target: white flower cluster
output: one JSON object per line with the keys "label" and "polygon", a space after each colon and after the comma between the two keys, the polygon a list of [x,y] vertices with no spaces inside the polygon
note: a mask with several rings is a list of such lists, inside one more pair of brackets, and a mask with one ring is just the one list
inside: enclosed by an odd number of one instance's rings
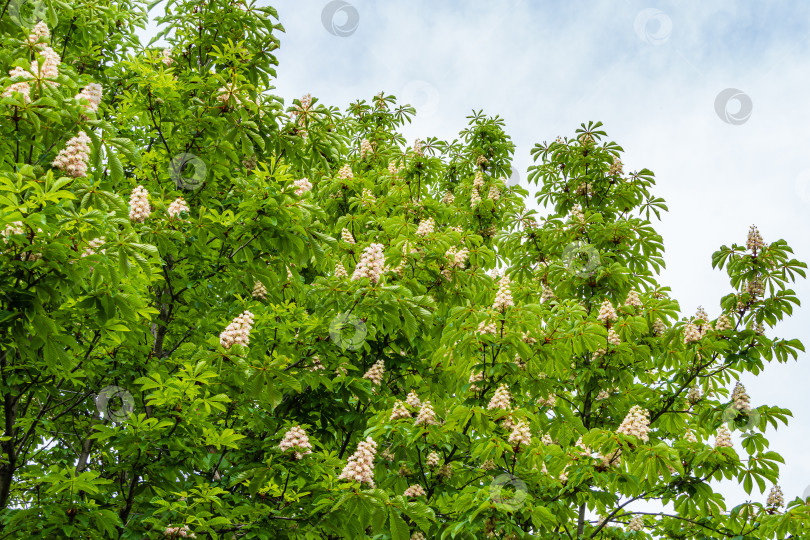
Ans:
{"label": "white flower cluster", "polygon": [[129,202],[130,208],[129,218],[134,222],[142,222],[151,214],[151,208],[148,199],[149,193],[143,186],[139,185],[132,191]]}
{"label": "white flower cluster", "polygon": [[455,199],[455,198],[452,192],[448,190],[444,194],[442,198],[442,202],[447,205],[450,205],[454,203]]}
{"label": "white flower cluster", "polygon": [[751,411],[750,401],[750,397],[747,393],[745,387],[739,382],[737,382],[732,392],[732,399],[734,408],[742,412],[747,413]]}
{"label": "white flower cluster", "polygon": [[338,478],[343,479],[356,481],[362,483],[367,483],[371,488],[375,487],[373,475],[373,463],[377,449],[377,444],[371,437],[367,437],[366,441],[360,442],[355,453],[349,459],[347,464],[341,473]]}
{"label": "white flower cluster", "polygon": [[438,453],[432,450],[428,455],[426,459],[426,464],[430,469],[439,465],[440,458]]}
{"label": "white flower cluster", "polygon": [[309,372],[325,371],[326,367],[322,364],[318,355],[314,355],[312,359],[312,365],[308,369]]}
{"label": "white flower cluster", "polygon": [[600,307],[600,311],[597,317],[598,321],[606,324],[613,321],[616,321],[618,317],[614,307],[608,299],[605,299]]}
{"label": "white flower cluster", "polygon": [[172,48],[164,48],[161,53],[161,61],[167,66],[171,66],[173,62],[173,59],[171,58],[172,52]]}
{"label": "white flower cluster", "polygon": [[[22,94],[25,103],[31,103],[30,92],[31,88],[29,83],[21,80],[20,82],[14,83],[8,86],[2,93],[1,97],[12,97],[15,92]],[[9,77],[23,77],[28,79],[32,78],[32,75],[20,67],[17,67],[9,71]]]}
{"label": "white flower cluster", "polygon": [[579,204],[575,204],[571,210],[571,217],[573,221],[583,225],[585,224],[585,217],[581,207]]}
{"label": "white flower cluster", "polygon": [[173,526],[172,527],[170,523],[164,531],[164,535],[170,538],[196,538],[196,534],[191,532],[188,525],[177,526]]}
{"label": "white flower cluster", "polygon": [[611,329],[608,330],[607,342],[612,345],[617,346],[621,344],[621,340],[619,336],[612,327]]}
{"label": "white flower cluster", "polygon": [[354,281],[367,277],[374,284],[378,283],[384,269],[385,261],[382,244],[373,243],[363,251],[361,258],[354,271],[351,279]]}
{"label": "white flower cluster", "polygon": [[295,188],[295,195],[300,196],[307,192],[308,192],[312,189],[312,185],[310,181],[306,178],[302,178],[297,180],[293,184]]}
{"label": "white flower cluster", "polygon": [[492,459],[486,459],[481,465],[481,469],[484,470],[494,470],[496,467],[496,465]]}
{"label": "white flower cluster", "polygon": [[784,505],[784,498],[783,493],[779,485],[774,485],[771,490],[768,496],[766,504],[770,507],[780,507]]}
{"label": "white flower cluster", "polygon": [[636,515],[632,517],[627,526],[628,531],[635,531],[637,532],[643,530],[644,524],[642,517],[640,515]]}
{"label": "white flower cluster", "polygon": [[299,426],[294,426],[286,432],[278,447],[283,452],[293,449],[295,459],[300,460],[304,455],[312,453],[312,447],[305,431]]}
{"label": "white flower cluster", "polygon": [[405,406],[402,401],[396,401],[391,414],[390,419],[392,421],[400,419],[410,418],[411,414]]}
{"label": "white flower cluster", "polygon": [[232,321],[220,335],[220,344],[226,349],[230,349],[234,343],[246,346],[249,344],[249,339],[254,320],[253,314],[249,311],[245,311]]}
{"label": "white flower cluster", "polygon": [[556,298],[551,288],[547,285],[542,287],[541,302],[548,302],[553,300]]}
{"label": "white flower cluster", "polygon": [[446,251],[445,256],[449,262],[448,268],[445,268],[442,272],[443,276],[448,280],[451,280],[452,269],[464,269],[469,255],[469,252],[467,248],[458,249],[454,246],[452,246]]}
{"label": "white flower cluster", "polygon": [[86,177],[90,152],[90,146],[91,140],[84,131],[80,131],[77,136],[68,140],[65,147],[58,154],[51,165],[61,170],[73,177]]}
{"label": "white flower cluster", "polygon": [[653,333],[658,336],[662,335],[666,332],[667,328],[664,322],[659,319],[656,319],[653,324]]}
{"label": "white flower cluster", "polygon": [[702,399],[702,394],[701,390],[697,385],[693,385],[689,390],[687,394],[687,401],[692,404],[696,403]]}
{"label": "white flower cluster", "polygon": [[426,540],[426,538],[422,532],[417,531],[415,532],[414,532],[410,538],[410,540]]}
{"label": "white flower cluster", "polygon": [[352,234],[347,228],[343,228],[341,234],[341,236],[342,240],[350,244],[355,244],[355,240]]}
{"label": "white flower cluster", "polygon": [[481,201],[480,193],[477,189],[473,189],[471,193],[471,208],[475,208]]}
{"label": "white flower cluster", "polygon": [[182,212],[190,213],[190,209],[187,204],[182,197],[178,197],[176,200],[171,203],[167,210],[168,215],[172,218],[178,218]]}
{"label": "white flower cluster", "polygon": [[731,439],[731,433],[725,424],[722,424],[718,429],[715,441],[715,448],[728,447],[734,447]]}
{"label": "white flower cluster", "polygon": [[698,442],[696,437],[692,431],[691,430],[687,430],[685,434],[684,438],[687,442],[696,443]]}
{"label": "white flower cluster", "polygon": [[407,395],[405,403],[409,406],[414,408],[418,408],[422,406],[421,401],[418,396],[413,390]]}
{"label": "white flower cluster", "polygon": [[529,446],[531,443],[531,432],[529,427],[524,420],[519,420],[517,424],[513,428],[508,440],[508,442],[514,447],[521,446]]}
{"label": "white flower cluster", "polygon": [[747,249],[754,251],[764,248],[764,244],[763,240],[756,226],[752,225],[749,230],[748,236],[746,244]]}
{"label": "white flower cluster", "polygon": [[31,45],[37,44],[41,38],[51,39],[51,35],[49,29],[47,25],[44,21],[41,21],[36,24],[27,38],[27,42]]}
{"label": "white flower cluster", "polygon": [[514,306],[512,295],[510,289],[510,279],[507,275],[503,275],[500,279],[498,292],[497,291],[493,307],[496,311],[505,312],[507,308]]}
{"label": "white flower cluster", "polygon": [[335,267],[335,271],[334,274],[336,278],[340,279],[348,277],[348,275],[342,263],[343,262],[338,262]]}
{"label": "white flower cluster", "polygon": [[424,237],[429,234],[432,234],[435,230],[435,223],[433,218],[430,218],[421,220],[418,226],[416,233],[419,236]]}
{"label": "white flower cluster", "polygon": [[696,325],[689,321],[685,326],[684,331],[684,344],[687,344],[699,341],[702,336],[700,331]]}
{"label": "white flower cluster", "polygon": [[489,334],[493,335],[497,332],[496,326],[494,322],[483,321],[478,325],[477,331],[482,334]]}
{"label": "white flower cluster", "polygon": [[422,148],[422,144],[420,140],[421,139],[416,139],[414,143],[414,147],[413,150],[414,154],[418,156],[423,157],[424,155]]}
{"label": "white flower cluster", "polygon": [[363,378],[371,380],[373,384],[378,386],[381,384],[384,373],[384,360],[379,360],[364,374]]}
{"label": "white flower cluster", "polygon": [[488,198],[491,200],[496,201],[500,198],[501,194],[501,193],[498,187],[494,185],[492,185],[489,190],[488,194]]}
{"label": "white flower cluster", "polygon": [[431,401],[425,401],[422,405],[415,421],[415,425],[435,425],[438,423],[435,416],[435,413],[430,402]]}
{"label": "white flower cluster", "polygon": [[406,489],[403,493],[403,497],[417,497],[426,495],[426,493],[420,484],[413,484]]}
{"label": "white flower cluster", "polygon": [[596,398],[597,401],[600,401],[605,400],[609,398],[611,392],[608,390],[600,390]]}
{"label": "white flower cluster", "polygon": [[338,173],[338,178],[342,180],[346,180],[353,179],[353,172],[351,166],[348,164],[344,164],[346,165],[342,166]]}
{"label": "white flower cluster", "polygon": [[369,155],[373,153],[373,149],[371,144],[368,140],[364,138],[361,142],[360,149],[360,159],[364,159],[366,155]]}
{"label": "white flower cluster", "polygon": [[[82,258],[92,255],[96,254],[99,247],[105,243],[105,237],[103,236],[92,239],[89,243],[88,246],[81,255]],[[100,250],[100,253],[105,253],[105,250]]]}
{"label": "white flower cluster", "polygon": [[609,172],[609,176],[620,175],[623,173],[623,165],[621,161],[618,157],[614,156],[613,161],[610,167]]}
{"label": "white flower cluster", "polygon": [[551,437],[548,433],[545,433],[541,438],[541,442],[545,445],[549,445],[554,444],[554,443]]}
{"label": "white flower cluster", "polygon": [[724,314],[717,319],[716,328],[717,332],[720,332],[732,329],[733,326],[729,318]]}
{"label": "white flower cluster", "polygon": [[252,292],[252,297],[264,300],[266,299],[267,291],[266,287],[259,281],[257,280],[254,285]]}
{"label": "white flower cluster", "polygon": [[473,185],[474,189],[480,192],[480,191],[484,186],[484,180],[483,173],[480,171],[476,171],[475,174]]}
{"label": "white flower cluster", "polygon": [[650,424],[649,411],[635,404],[630,410],[617,430],[617,434],[632,435],[646,442],[649,442],[649,422]]}
{"label": "white flower cluster", "polygon": [[103,92],[102,85],[95,83],[89,83],[76,95],[74,99],[79,100],[83,98],[87,99],[88,103],[84,108],[96,114],[102,98]]}
{"label": "white flower cluster", "polygon": [[483,372],[471,372],[468,383],[470,383],[469,390],[475,392],[480,391],[480,389],[476,383],[483,380]]}
{"label": "white flower cluster", "polygon": [[376,198],[370,190],[366,188],[364,188],[361,195],[361,203],[367,206],[372,204],[376,202]]}
{"label": "white flower cluster", "polygon": [[511,397],[509,390],[506,384],[501,384],[497,389],[490,401],[488,405],[488,410],[500,409],[509,410],[510,407]]}
{"label": "white flower cluster", "polygon": [[543,406],[554,407],[556,403],[556,396],[552,394],[547,398],[537,397],[537,402],[539,406]]}
{"label": "white flower cluster", "polygon": [[642,304],[639,295],[637,291],[634,290],[629,292],[625,302],[625,306],[629,306],[638,308],[642,308]]}
{"label": "white flower cluster", "polygon": [[218,89],[216,99],[222,103],[227,105],[230,99],[233,98],[237,106],[241,105],[242,103],[241,99],[238,96],[237,89],[233,83],[227,83]]}

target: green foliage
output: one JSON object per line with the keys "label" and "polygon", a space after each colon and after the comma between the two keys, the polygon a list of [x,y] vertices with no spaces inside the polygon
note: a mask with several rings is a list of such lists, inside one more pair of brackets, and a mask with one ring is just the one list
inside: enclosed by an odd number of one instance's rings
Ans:
{"label": "green foliage", "polygon": [[[409,147],[398,131],[416,112],[385,92],[340,111],[307,96],[288,105],[272,94],[281,25],[274,9],[237,0],[169,1],[158,23],[171,51],[140,44],[134,32],[145,23],[146,4],[105,0],[88,4],[42,2],[50,36],[28,39],[37,18],[0,16],[2,69],[45,70],[49,48],[62,59],[56,76],[4,76],[0,113],[0,382],[3,428],[0,444],[0,532],[3,538],[147,538],[278,539],[367,538],[399,540],[426,538],[802,538],[810,522],[806,501],[728,504],[709,481],[726,478],[741,484],[754,498],[777,481],[781,456],[769,448],[765,429],[787,423],[791,412],[768,403],[749,407],[726,387],[745,373],[758,374],[767,362],[797,359],[802,342],[768,335],[800,303],[790,285],[805,269],[784,241],[722,247],[711,260],[731,278],[719,318],[685,317],[656,276],[664,265],[663,241],[649,220],[667,210],[648,169],[624,174],[620,148],[597,123],[582,124],[573,137],[535,146],[529,176],[534,192],[507,186],[514,148],[503,121],[474,111],[455,141],[421,140]],[[90,137],[86,174],[53,163],[79,131]],[[377,444],[368,478],[358,481],[341,474],[362,441]],[[741,435],[742,456],[732,447],[711,444],[724,424]],[[91,83],[101,84],[104,96],[96,112],[86,94]],[[311,445],[282,443],[294,428],[304,430]],[[138,185],[148,192],[148,216],[136,213]],[[663,502],[662,512],[638,513],[635,501]],[[525,206],[530,195],[550,211],[543,217]],[[631,409],[649,420],[628,429]],[[241,315],[250,327],[225,330]],[[369,258],[378,243],[385,261]]]}

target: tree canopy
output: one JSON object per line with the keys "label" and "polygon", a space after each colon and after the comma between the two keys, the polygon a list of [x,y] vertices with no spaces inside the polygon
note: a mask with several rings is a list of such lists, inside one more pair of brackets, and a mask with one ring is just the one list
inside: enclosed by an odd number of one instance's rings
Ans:
{"label": "tree canopy", "polygon": [[[783,239],[766,243],[755,226],[712,255],[712,266],[728,271],[729,288],[691,317],[656,277],[665,264],[664,244],[652,225],[667,209],[650,170],[624,172],[621,147],[594,121],[533,149],[527,189],[509,184],[515,147],[502,119],[474,110],[456,139],[407,142],[399,132],[417,111],[384,92],[339,109],[308,95],[287,104],[272,92],[282,25],[275,10],[247,0],[168,0],[157,22],[169,48],[139,42],[150,5],[134,0],[76,2],[8,1],[0,16],[2,83],[0,106],[0,382],[3,432],[0,438],[0,538],[423,539],[623,538],[734,539],[805,538],[810,530],[806,500],[785,501],[777,484],[781,455],[770,449],[765,430],[789,423],[790,410],[753,402],[738,378],[798,357],[802,342],[773,335],[772,328],[800,304],[790,284],[806,270]],[[712,481],[737,481],[753,499],[727,502]]]}

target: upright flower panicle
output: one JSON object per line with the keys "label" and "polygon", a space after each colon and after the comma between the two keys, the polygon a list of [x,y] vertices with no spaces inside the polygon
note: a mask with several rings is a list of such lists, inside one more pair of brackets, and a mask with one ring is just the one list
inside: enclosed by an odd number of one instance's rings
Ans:
{"label": "upright flower panicle", "polygon": [[415,497],[422,496],[426,495],[426,493],[420,484],[413,484],[406,489],[403,493],[403,497]]}
{"label": "upright flower panicle", "polygon": [[768,496],[766,504],[770,507],[776,508],[780,507],[784,505],[784,498],[783,493],[779,485],[774,485],[771,490]]}
{"label": "upright flower panicle", "polygon": [[338,173],[338,178],[342,180],[346,180],[353,179],[353,174],[351,166],[348,164],[344,164],[341,168]]}
{"label": "upright flower panicle", "polygon": [[747,249],[755,252],[762,249],[764,247],[764,243],[762,238],[756,226],[752,225],[749,230],[748,236],[746,244]]}
{"label": "upright flower panicle", "polygon": [[249,311],[245,311],[233,320],[220,335],[220,344],[226,349],[230,349],[232,345],[237,344],[245,346],[249,344],[250,333],[254,322],[254,315]]}
{"label": "upright flower panicle", "polygon": [[737,382],[732,392],[732,399],[734,408],[742,412],[747,413],[751,411],[750,401],[750,397],[747,393],[745,387],[739,382]]}
{"label": "upright flower panicle", "polygon": [[411,414],[405,406],[402,401],[396,401],[391,414],[390,419],[392,421],[400,419],[410,418]]}
{"label": "upright flower panicle", "polygon": [[39,21],[34,27],[28,37],[27,42],[32,45],[37,44],[43,37],[47,40],[51,39],[51,34],[49,29],[47,25],[44,21]]}
{"label": "upright flower panicle", "polygon": [[52,166],[75,178],[87,176],[88,164],[91,150],[90,147],[91,140],[84,131],[80,131],[77,136],[72,138],[67,141],[65,148],[60,151],[52,163]]}
{"label": "upright flower panicle", "polygon": [[148,199],[149,193],[143,186],[139,185],[132,191],[129,202],[130,206],[129,216],[131,221],[141,223],[151,214],[151,208]]}
{"label": "upright flower panicle", "polygon": [[364,374],[363,378],[370,380],[377,386],[381,384],[384,373],[384,360],[379,360]]}
{"label": "upright flower panicle", "polygon": [[348,277],[348,275],[342,263],[343,262],[338,262],[335,267],[335,277],[340,279]]}
{"label": "upright flower panicle", "polygon": [[624,305],[639,308],[643,307],[639,295],[637,291],[634,290],[629,292]]}
{"label": "upright flower panicle", "polygon": [[279,449],[283,452],[290,450],[293,450],[295,459],[301,459],[304,455],[312,453],[312,447],[305,431],[299,426],[294,426],[288,430],[279,445]]}
{"label": "upright flower panicle", "polygon": [[521,419],[513,428],[508,440],[508,441],[513,447],[522,446],[529,446],[531,443],[531,432],[527,423]]}
{"label": "upright flower panicle", "polygon": [[97,251],[99,247],[105,243],[105,237],[103,236],[92,239],[89,243],[88,246],[85,250],[81,255],[82,258],[93,255],[97,253],[105,253],[106,250]]}
{"label": "upright flower panicle", "polygon": [[514,304],[510,288],[510,279],[507,275],[503,275],[500,280],[499,286],[493,306],[496,311],[505,312],[507,308],[514,306]]}
{"label": "upright flower panicle", "polygon": [[718,430],[715,441],[715,448],[730,447],[734,447],[731,439],[731,433],[725,423],[718,428]]}
{"label": "upright flower panicle", "polygon": [[185,201],[182,197],[179,197],[171,203],[167,210],[168,215],[173,219],[181,217],[179,216],[184,212],[189,213],[190,209]]}
{"label": "upright flower panicle", "polygon": [[501,384],[498,388],[488,404],[488,410],[501,409],[507,410],[510,408],[511,396],[508,388],[506,384]]}
{"label": "upright flower panicle", "polygon": [[433,218],[429,218],[421,220],[418,226],[416,233],[419,236],[423,237],[434,232],[435,228],[435,224]]}
{"label": "upright flower panicle", "polygon": [[312,189],[312,185],[310,181],[306,178],[302,178],[294,182],[295,192],[296,196],[300,196],[307,192],[308,192]]}
{"label": "upright flower panicle", "polygon": [[375,284],[379,282],[381,276],[384,270],[385,261],[382,244],[373,243],[363,251],[361,258],[354,271],[351,279],[354,281],[364,278],[369,278],[371,282]]}
{"label": "upright flower panicle", "polygon": [[650,422],[649,411],[635,404],[630,410],[617,430],[617,434],[632,435],[640,439],[645,442],[649,442],[649,424]]}
{"label": "upright flower panicle", "polygon": [[598,321],[606,324],[610,322],[616,321],[618,317],[614,307],[608,299],[605,299],[602,304],[597,318]]}
{"label": "upright flower panicle", "polygon": [[422,405],[415,421],[415,425],[435,425],[438,423],[435,417],[435,413],[430,402],[431,401],[425,401]]}
{"label": "upright flower panicle", "polygon": [[341,236],[342,240],[350,244],[355,244],[355,240],[352,234],[347,228],[343,228],[341,234]]}
{"label": "upright flower panicle", "polygon": [[361,142],[360,149],[360,158],[363,159],[368,155],[373,154],[373,149],[371,144],[368,140],[364,138]]}
{"label": "upright flower panicle", "polygon": [[94,113],[97,113],[103,94],[103,89],[101,85],[96,83],[88,83],[75,97],[76,100],[86,99],[88,102],[84,107],[88,110]]}
{"label": "upright flower panicle", "polygon": [[414,408],[418,408],[422,406],[421,400],[418,396],[415,391],[411,391],[407,396],[405,403],[409,406]]}
{"label": "upright flower panicle", "polygon": [[252,292],[252,297],[258,299],[265,300],[267,295],[267,290],[263,283],[257,280],[254,285]]}
{"label": "upright flower panicle", "polygon": [[338,478],[342,480],[350,480],[368,484],[371,488],[375,487],[373,475],[373,462],[376,455],[377,448],[377,444],[371,437],[367,437],[366,441],[359,443],[356,451],[349,459],[347,464],[341,473]]}

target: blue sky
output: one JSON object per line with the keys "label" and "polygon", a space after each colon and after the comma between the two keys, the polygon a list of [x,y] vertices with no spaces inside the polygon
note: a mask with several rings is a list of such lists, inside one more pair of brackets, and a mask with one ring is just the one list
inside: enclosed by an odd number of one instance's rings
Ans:
{"label": "blue sky", "polygon": [[[757,224],[766,242],[786,238],[800,260],[810,261],[810,162],[807,158],[810,68],[810,5],[798,2],[694,2],[576,1],[560,3],[523,1],[350,1],[359,19],[355,31],[341,38],[327,31],[321,17],[326,0],[274,0],[286,32],[280,36],[277,94],[289,101],[309,92],[326,104],[342,107],[385,90],[416,104],[419,115],[404,131],[408,140],[433,136],[452,140],[465,125],[472,108],[503,117],[517,147],[515,162],[522,175],[531,163],[529,151],[535,143],[572,133],[583,121],[602,120],[610,137],[625,148],[625,171],[649,168],[657,174],[656,194],[665,198],[671,210],[656,227],[665,239],[667,267],[660,280],[671,287],[686,316],[702,304],[713,318],[719,314],[719,299],[731,291],[724,273],[711,270],[711,255],[720,245],[745,241],[749,225]],[[767,404],[790,408],[795,415],[789,427],[767,432],[772,447],[786,458],[780,482],[788,501],[810,487],[810,462],[806,459],[810,433],[810,402],[806,399],[810,370],[806,354],[797,362],[768,365],[764,375],[743,378],[754,405]],[[810,347],[810,314],[802,307],[791,320],[769,331],[768,336],[799,337]],[[749,117],[736,125],[722,120],[721,115],[746,117],[735,100],[716,112],[716,96],[729,87],[740,90],[752,105]],[[740,487],[722,485],[731,505],[746,499],[765,500],[755,492],[750,498]],[[810,301],[810,286],[804,281],[794,288],[807,305]],[[347,22],[346,14],[335,15],[338,27]]]}

